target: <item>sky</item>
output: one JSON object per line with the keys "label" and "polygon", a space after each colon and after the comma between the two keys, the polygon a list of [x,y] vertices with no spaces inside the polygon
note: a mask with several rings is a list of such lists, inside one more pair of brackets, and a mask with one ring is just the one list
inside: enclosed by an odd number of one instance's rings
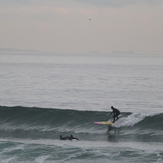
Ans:
{"label": "sky", "polygon": [[115,50],[124,51],[132,50],[136,53],[141,54],[163,54],[163,0],[0,0],[0,48],[31,49],[39,50],[43,52],[86,53],[91,52],[106,53],[110,53]]}

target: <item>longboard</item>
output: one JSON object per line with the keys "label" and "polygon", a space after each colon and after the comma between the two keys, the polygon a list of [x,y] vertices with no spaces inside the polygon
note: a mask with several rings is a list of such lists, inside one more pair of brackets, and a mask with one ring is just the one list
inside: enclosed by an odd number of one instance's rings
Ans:
{"label": "longboard", "polygon": [[101,124],[105,125],[108,125],[116,123],[114,121],[114,123],[110,121],[104,121],[100,122],[95,122],[93,123],[103,125]]}

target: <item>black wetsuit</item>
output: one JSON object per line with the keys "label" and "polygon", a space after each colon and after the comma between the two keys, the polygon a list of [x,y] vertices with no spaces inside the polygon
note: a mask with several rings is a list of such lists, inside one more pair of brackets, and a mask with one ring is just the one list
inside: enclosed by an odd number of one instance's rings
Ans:
{"label": "black wetsuit", "polygon": [[70,140],[74,139],[79,140],[78,138],[73,137],[73,135],[71,135],[70,138]]}
{"label": "black wetsuit", "polygon": [[78,140],[79,139],[72,136],[74,135],[64,137],[63,138],[61,134],[60,136],[60,140],[70,140],[74,139]]}
{"label": "black wetsuit", "polygon": [[118,116],[120,115],[120,111],[117,109],[113,107],[112,108],[113,111],[109,114],[111,115],[113,113],[114,114],[113,117],[113,124],[115,122],[115,118],[118,118],[116,120],[120,118]]}
{"label": "black wetsuit", "polygon": [[70,137],[68,136],[64,137],[63,138],[61,134],[60,136],[60,140],[70,140]]}

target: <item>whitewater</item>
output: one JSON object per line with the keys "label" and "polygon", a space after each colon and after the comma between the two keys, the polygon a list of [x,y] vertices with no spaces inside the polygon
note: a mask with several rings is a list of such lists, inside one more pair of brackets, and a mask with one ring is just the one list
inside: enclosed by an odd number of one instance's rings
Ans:
{"label": "whitewater", "polygon": [[[163,162],[163,132],[162,128],[163,124],[163,114],[162,105],[163,89],[162,85],[163,79],[162,75],[163,69],[163,55],[151,55],[125,54],[121,55],[105,54],[62,54],[42,53],[0,52],[0,77],[1,75],[0,85],[0,162],[5,163],[44,163],[65,162],[69,163],[98,162],[116,163],[121,162],[129,163],[144,162],[152,163]],[[94,124],[95,121],[103,121],[112,120],[112,116],[110,116],[111,106],[118,108],[121,112],[120,118],[116,123],[111,126]],[[65,136],[72,135],[80,140],[64,141],[59,139],[60,135]]]}

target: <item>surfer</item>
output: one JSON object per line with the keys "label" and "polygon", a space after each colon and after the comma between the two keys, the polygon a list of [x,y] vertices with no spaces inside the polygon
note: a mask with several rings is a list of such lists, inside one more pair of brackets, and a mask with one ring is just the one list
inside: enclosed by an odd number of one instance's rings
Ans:
{"label": "surfer", "polygon": [[116,122],[115,121],[115,118],[118,118],[116,120],[120,119],[119,118],[118,116],[120,115],[120,111],[112,106],[111,105],[112,113],[111,111],[110,116],[113,112],[113,122],[112,123]]}
{"label": "surfer", "polygon": [[78,138],[73,137],[73,135],[71,135],[70,138],[70,140],[74,139],[79,140]]}
{"label": "surfer", "polygon": [[62,137],[62,135],[60,135],[60,140],[70,140],[74,139],[79,140],[78,138],[73,137],[73,135],[67,136],[66,137]]}
{"label": "surfer", "polygon": [[60,136],[60,140],[69,140],[71,138],[68,136],[64,137],[63,138],[61,134]]}

